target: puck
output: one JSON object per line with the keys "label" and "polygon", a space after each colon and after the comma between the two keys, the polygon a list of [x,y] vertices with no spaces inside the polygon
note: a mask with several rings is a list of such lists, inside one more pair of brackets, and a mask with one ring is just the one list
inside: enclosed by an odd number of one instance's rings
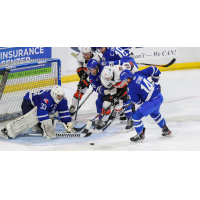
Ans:
{"label": "puck", "polygon": [[90,143],[90,145],[94,145],[94,143]]}

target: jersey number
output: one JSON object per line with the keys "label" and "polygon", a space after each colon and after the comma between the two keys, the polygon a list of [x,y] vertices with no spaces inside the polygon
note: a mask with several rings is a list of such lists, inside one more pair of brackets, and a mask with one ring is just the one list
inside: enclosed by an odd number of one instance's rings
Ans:
{"label": "jersey number", "polygon": [[144,83],[145,83],[146,87],[142,84],[141,85],[141,89],[143,89],[148,93],[153,89],[153,85],[148,81],[145,79],[143,79]]}

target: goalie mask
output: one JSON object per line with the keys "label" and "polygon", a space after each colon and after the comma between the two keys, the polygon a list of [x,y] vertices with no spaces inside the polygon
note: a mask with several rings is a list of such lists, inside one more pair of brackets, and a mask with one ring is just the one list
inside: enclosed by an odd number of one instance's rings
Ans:
{"label": "goalie mask", "polygon": [[50,93],[56,104],[59,104],[62,99],[63,99],[65,94],[63,88],[61,86],[57,85],[53,87],[51,91],[51,93]]}

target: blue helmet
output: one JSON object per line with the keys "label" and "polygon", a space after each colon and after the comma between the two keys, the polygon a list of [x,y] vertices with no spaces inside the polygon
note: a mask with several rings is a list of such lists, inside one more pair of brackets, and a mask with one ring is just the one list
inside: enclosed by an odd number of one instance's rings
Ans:
{"label": "blue helmet", "polygon": [[131,80],[134,76],[132,72],[130,70],[126,69],[125,70],[121,72],[120,76],[120,80],[123,81],[128,79],[129,77]]}
{"label": "blue helmet", "polygon": [[93,69],[98,67],[98,61],[95,59],[90,59],[88,62],[87,67],[89,70]]}

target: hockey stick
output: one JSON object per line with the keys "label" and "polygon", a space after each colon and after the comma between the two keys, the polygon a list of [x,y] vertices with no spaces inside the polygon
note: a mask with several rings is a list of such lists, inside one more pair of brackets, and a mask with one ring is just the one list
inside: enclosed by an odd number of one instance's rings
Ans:
{"label": "hockey stick", "polygon": [[125,112],[125,110],[134,102],[131,101],[126,107],[119,112],[118,112],[116,117],[109,123],[101,130],[96,130],[90,129],[88,135],[89,136],[93,133],[101,133],[109,127],[121,114]]}
{"label": "hockey stick", "polygon": [[[70,137],[88,137],[86,135],[88,134],[78,133],[67,133],[63,132],[61,133],[56,133],[56,136],[59,137],[65,137],[63,138]],[[18,135],[21,136],[38,136],[36,137],[40,136],[40,137],[44,135],[40,133],[34,133],[36,134],[32,133],[22,133]]]}
{"label": "hockey stick", "polygon": [[82,106],[85,102],[90,96],[94,91],[93,89],[89,94],[81,104],[77,109],[71,116],[73,116],[75,113],[76,115],[76,113]]}
{"label": "hockey stick", "polygon": [[[102,117],[97,124],[93,129],[95,130],[96,127],[100,124],[103,119],[103,118],[106,114],[107,112],[113,105],[112,104],[110,105],[99,114],[91,120],[88,121],[86,126],[83,132],[84,133],[88,133],[91,126],[92,126],[92,122],[102,114],[104,115]],[[121,95],[121,91],[117,99],[114,100],[114,104],[119,101],[119,99],[123,96],[119,96]]]}
{"label": "hockey stick", "polygon": [[145,65],[150,66],[163,67],[168,67],[175,63],[176,59],[177,58],[173,58],[168,64],[164,65],[157,65],[153,64],[141,63],[136,63],[139,65]]}

